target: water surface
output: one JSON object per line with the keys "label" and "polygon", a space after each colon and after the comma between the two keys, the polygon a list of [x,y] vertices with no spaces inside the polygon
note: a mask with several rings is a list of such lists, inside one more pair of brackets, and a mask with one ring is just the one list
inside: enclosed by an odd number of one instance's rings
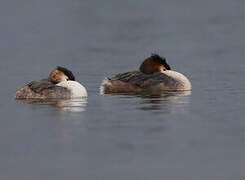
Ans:
{"label": "water surface", "polygon": [[[1,95],[0,108],[1,119],[0,124],[0,179],[44,179],[48,180],[85,179],[129,180],[142,179],[197,179],[201,180],[212,179],[219,180],[244,179],[245,157],[245,132],[244,109],[245,103],[244,58],[245,2],[241,0],[214,0],[200,1],[186,0],[182,1],[172,0],[111,1],[47,0],[40,1],[24,0],[2,0],[0,4],[0,76],[2,80],[0,91]],[[124,96],[99,95],[100,84],[104,77],[112,76],[119,72],[137,69],[142,60],[153,52],[165,56],[172,69],[184,74],[192,81],[193,91],[188,95],[178,94],[173,95],[165,94],[160,97]],[[15,90],[30,81],[47,77],[50,71],[57,65],[64,66],[72,70],[78,80],[87,88],[89,96],[87,100],[74,102],[33,103],[16,102],[13,98]]]}

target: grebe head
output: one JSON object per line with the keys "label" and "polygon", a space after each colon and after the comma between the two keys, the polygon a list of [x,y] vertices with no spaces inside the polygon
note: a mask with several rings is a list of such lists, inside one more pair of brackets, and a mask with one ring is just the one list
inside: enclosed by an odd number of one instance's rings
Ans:
{"label": "grebe head", "polygon": [[151,56],[144,60],[145,61],[141,64],[140,69],[141,72],[147,74],[151,74],[155,72],[162,72],[167,70],[171,70],[170,66],[167,63],[165,58],[160,56],[156,54],[152,54]]}
{"label": "grebe head", "polygon": [[69,70],[63,67],[58,66],[57,68],[50,73],[49,78],[52,82],[56,84],[60,82],[69,80],[74,81],[75,81],[75,78],[72,72]]}

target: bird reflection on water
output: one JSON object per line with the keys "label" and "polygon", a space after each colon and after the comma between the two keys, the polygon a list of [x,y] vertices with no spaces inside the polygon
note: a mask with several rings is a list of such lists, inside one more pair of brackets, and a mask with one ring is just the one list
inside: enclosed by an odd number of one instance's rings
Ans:
{"label": "bird reflection on water", "polygon": [[[191,94],[191,91],[166,91],[165,93],[153,94],[131,94],[133,93],[128,94],[122,93],[118,94],[112,93],[114,94],[109,94],[110,95],[113,96],[120,95],[120,98],[133,98],[137,97],[141,99],[140,104],[137,104],[136,110],[137,109],[145,111],[158,111],[162,113],[168,113],[173,111],[177,108],[173,108],[172,106],[181,106],[185,107],[184,105],[188,104],[189,102],[189,98]],[[107,93],[106,95],[108,96],[108,94]]]}
{"label": "bird reflection on water", "polygon": [[167,112],[171,112],[175,109],[171,107],[174,105],[175,106],[186,104],[190,103],[189,102],[189,96],[191,95],[191,91],[179,91],[177,92],[168,92],[156,95],[145,95],[141,96],[142,100],[141,104],[142,106],[138,108],[138,109],[146,111],[153,111],[151,110],[159,111],[167,113]]}
{"label": "bird reflection on water", "polygon": [[55,108],[56,109],[60,111],[77,112],[81,112],[85,111],[85,108],[87,104],[87,98],[77,98],[73,99],[51,99],[47,100],[33,99],[23,100],[19,100],[17,101],[26,104],[44,105],[48,105]]}

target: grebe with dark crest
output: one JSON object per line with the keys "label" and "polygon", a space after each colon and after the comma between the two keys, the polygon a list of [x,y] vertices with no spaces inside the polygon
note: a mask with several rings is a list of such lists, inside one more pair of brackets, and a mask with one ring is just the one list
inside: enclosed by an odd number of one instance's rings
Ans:
{"label": "grebe with dark crest", "polygon": [[191,84],[187,77],[180,73],[175,71],[172,71],[170,67],[167,63],[166,59],[156,54],[152,54],[151,56],[144,60],[140,66],[139,70],[131,71],[123,73],[118,74],[111,78],[105,78],[102,83],[101,88],[101,94],[111,94],[116,93],[120,94],[129,93],[137,94],[140,93],[159,94],[168,91],[184,91],[191,90],[192,88]]}
{"label": "grebe with dark crest", "polygon": [[72,98],[87,97],[87,92],[84,86],[77,82],[72,72],[69,70],[63,67],[58,66],[57,68],[52,71],[47,79],[43,79],[38,81],[33,81],[16,91],[15,98],[16,99],[61,99],[59,98],[65,99]]}

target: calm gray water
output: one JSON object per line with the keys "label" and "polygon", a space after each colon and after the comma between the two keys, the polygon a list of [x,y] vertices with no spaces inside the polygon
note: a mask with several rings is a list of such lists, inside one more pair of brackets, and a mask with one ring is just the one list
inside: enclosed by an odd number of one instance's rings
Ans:
{"label": "calm gray water", "polygon": [[[163,0],[126,0],[122,1],[108,0],[103,1],[61,0],[0,0],[0,75],[1,79],[0,98],[0,180],[7,180],[63,180],[72,179],[101,180],[133,180],[140,179],[150,180],[175,179],[222,180],[243,180],[245,176],[245,123],[244,119],[245,95],[245,49],[245,10],[245,1],[241,0]],[[111,76],[117,73],[137,69],[140,63],[152,52],[156,52],[166,57],[173,69],[186,75],[192,81],[193,89],[192,94],[164,95],[160,97],[114,96],[100,96],[99,87],[104,77]],[[83,102],[66,102],[29,104],[15,101],[13,97],[15,90],[30,81],[45,78],[56,65],[64,66],[72,70],[78,80],[87,88],[89,95],[88,100]]]}

